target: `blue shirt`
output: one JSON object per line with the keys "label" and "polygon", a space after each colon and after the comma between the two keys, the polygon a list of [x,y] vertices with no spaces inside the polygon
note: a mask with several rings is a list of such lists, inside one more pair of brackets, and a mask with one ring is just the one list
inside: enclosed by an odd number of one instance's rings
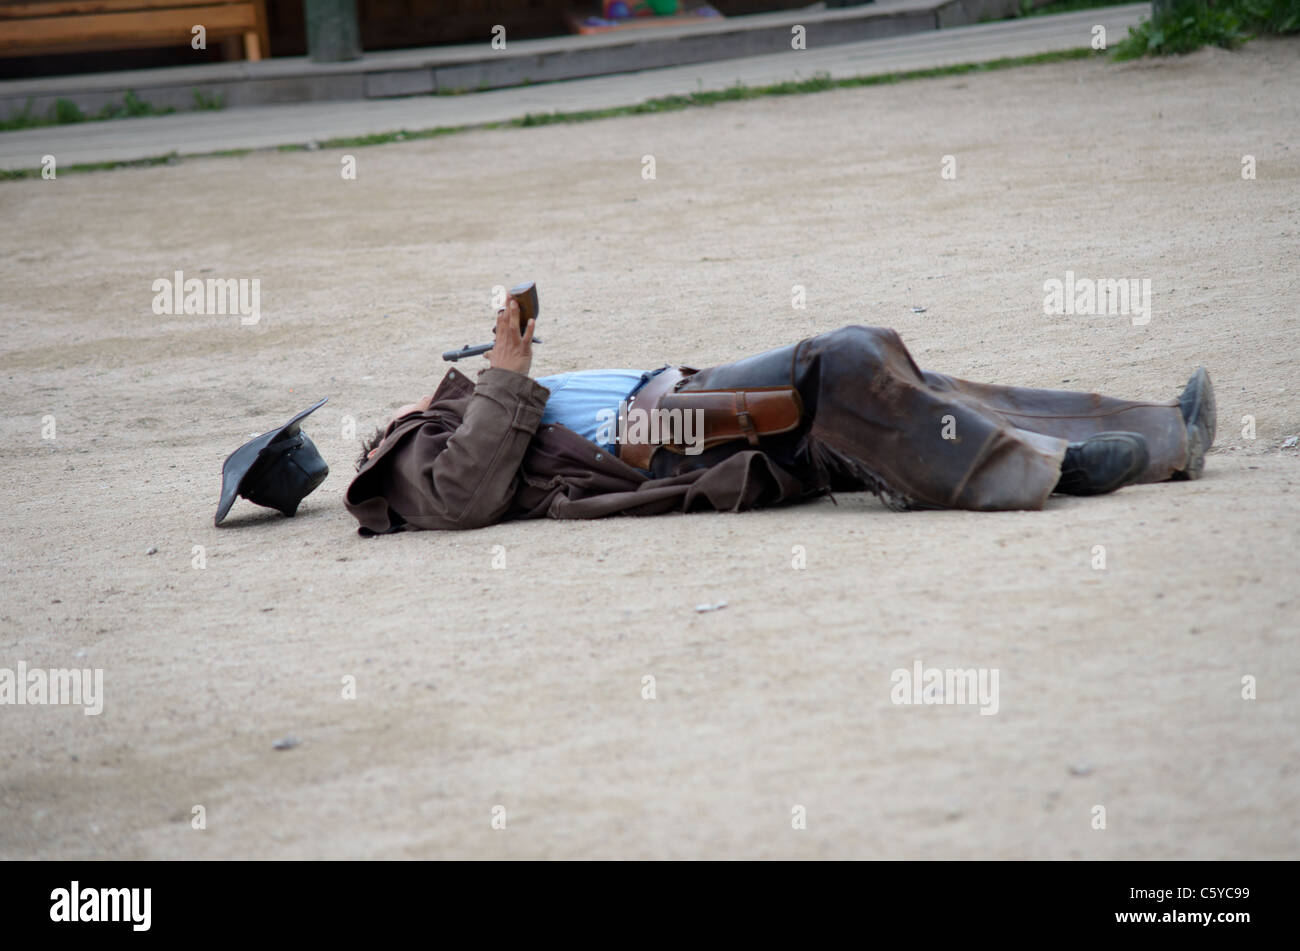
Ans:
{"label": "blue shirt", "polygon": [[610,452],[615,453],[614,441],[617,430],[617,412],[620,404],[643,378],[645,371],[625,369],[606,369],[602,370],[578,371],[539,378],[537,382],[551,391],[541,419],[542,424],[559,423]]}

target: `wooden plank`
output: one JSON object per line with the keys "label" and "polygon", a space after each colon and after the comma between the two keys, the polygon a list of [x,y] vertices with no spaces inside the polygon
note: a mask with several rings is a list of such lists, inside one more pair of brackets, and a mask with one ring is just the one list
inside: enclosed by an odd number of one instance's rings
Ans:
{"label": "wooden plank", "polygon": [[234,5],[251,2],[248,0],[40,0],[20,2],[0,1],[0,20],[106,13],[118,13],[150,10],[201,6]]}
{"label": "wooden plank", "polygon": [[245,34],[245,55],[248,60],[255,62],[270,56],[269,34],[266,15],[265,0],[254,0],[254,13],[255,25],[253,31]]}
{"label": "wooden plank", "polygon": [[241,35],[257,28],[256,15],[252,3],[196,7],[175,11],[144,13],[105,14],[74,17],[58,17],[7,21],[0,33],[0,55],[19,55],[70,50],[126,49],[156,46],[188,46],[192,38],[192,25],[203,24],[209,41],[228,35]]}

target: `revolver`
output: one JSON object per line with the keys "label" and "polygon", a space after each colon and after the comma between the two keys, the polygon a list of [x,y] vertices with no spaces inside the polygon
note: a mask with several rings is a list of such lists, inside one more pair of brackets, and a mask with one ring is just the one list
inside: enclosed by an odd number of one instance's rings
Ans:
{"label": "revolver", "polygon": [[[509,291],[509,296],[515,298],[519,305],[520,315],[519,330],[521,334],[525,332],[529,320],[537,317],[540,309],[538,295],[535,282],[530,281],[512,287]],[[494,349],[494,342],[475,345],[466,345],[460,349],[444,352],[441,357],[444,361],[455,362],[461,359],[480,355]],[[538,344],[542,343],[541,339],[534,337],[532,343]]]}

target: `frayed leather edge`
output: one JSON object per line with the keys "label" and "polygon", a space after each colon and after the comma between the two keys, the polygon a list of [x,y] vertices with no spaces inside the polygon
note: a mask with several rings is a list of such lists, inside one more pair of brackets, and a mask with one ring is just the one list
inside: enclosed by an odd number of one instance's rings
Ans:
{"label": "frayed leather edge", "polygon": [[837,450],[809,433],[800,443],[796,451],[798,457],[808,460],[814,472],[817,488],[836,502],[830,487],[834,476],[845,476],[862,483],[866,489],[876,495],[889,510],[902,512],[929,507],[893,489],[877,474],[862,462]]}

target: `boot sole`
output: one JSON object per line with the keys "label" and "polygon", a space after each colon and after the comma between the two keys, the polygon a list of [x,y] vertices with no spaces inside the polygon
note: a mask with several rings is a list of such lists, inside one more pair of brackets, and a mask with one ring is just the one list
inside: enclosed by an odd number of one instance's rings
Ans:
{"label": "boot sole", "polygon": [[1187,420],[1188,446],[1187,462],[1185,468],[1171,476],[1177,480],[1197,480],[1203,475],[1206,454],[1213,443],[1217,428],[1217,407],[1212,383],[1204,367],[1198,367],[1189,382],[1193,387],[1194,400]]}

